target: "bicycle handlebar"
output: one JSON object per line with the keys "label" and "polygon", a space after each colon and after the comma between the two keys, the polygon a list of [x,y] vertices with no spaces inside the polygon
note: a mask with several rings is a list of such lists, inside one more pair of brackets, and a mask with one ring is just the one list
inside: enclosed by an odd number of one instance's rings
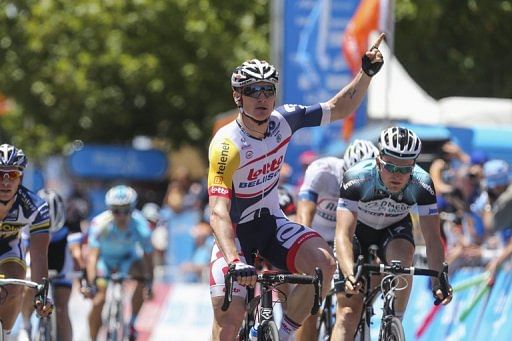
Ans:
{"label": "bicycle handlebar", "polygon": [[[431,269],[413,267],[402,267],[398,261],[391,261],[392,265],[378,264],[370,264],[364,263],[364,256],[360,255],[355,265],[355,281],[356,283],[361,279],[363,272],[374,273],[406,274],[411,275],[419,275],[439,278],[440,289],[445,297],[448,296],[449,289],[448,278],[448,265],[445,261],[443,264],[443,268],[441,272]],[[434,304],[438,305],[443,301],[436,297]]]}
{"label": "bicycle handlebar", "polygon": [[[314,276],[308,275],[281,273],[265,272],[257,275],[257,282],[258,282],[264,285],[268,285],[272,286],[276,284],[282,284],[286,283],[295,284],[310,284],[314,285],[315,293],[313,305],[311,311],[313,315],[317,313],[321,304],[322,300],[321,296],[323,275],[321,269],[316,267]],[[228,271],[225,276],[225,292],[223,304],[221,308],[223,312],[228,309],[232,300],[233,285],[235,280],[235,264],[230,264]]]}

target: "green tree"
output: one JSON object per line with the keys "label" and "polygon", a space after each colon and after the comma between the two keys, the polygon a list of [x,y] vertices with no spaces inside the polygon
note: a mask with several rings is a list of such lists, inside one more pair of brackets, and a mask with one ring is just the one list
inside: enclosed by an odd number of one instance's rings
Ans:
{"label": "green tree", "polygon": [[78,139],[88,142],[127,142],[135,135],[142,134],[164,139],[176,146],[184,142],[205,145],[210,136],[211,119],[214,115],[233,107],[228,78],[231,71],[242,60],[253,57],[269,58],[269,0],[262,0],[238,2],[234,7],[231,1],[209,0],[30,0],[22,2],[11,0],[0,3],[0,91],[17,103],[15,112],[0,118],[3,134],[37,154],[60,150],[66,142]]}
{"label": "green tree", "polygon": [[509,69],[512,46],[510,39],[512,35],[512,0],[428,0],[396,0],[396,22],[395,51],[398,58],[415,80],[431,95],[436,98],[455,96],[501,97],[510,98],[512,93],[512,74]]}

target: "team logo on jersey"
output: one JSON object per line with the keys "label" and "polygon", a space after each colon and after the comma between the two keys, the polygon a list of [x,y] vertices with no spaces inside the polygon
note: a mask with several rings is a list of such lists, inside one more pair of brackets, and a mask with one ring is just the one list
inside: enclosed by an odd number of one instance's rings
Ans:
{"label": "team logo on jersey", "polygon": [[278,143],[280,143],[282,139],[282,135],[280,134],[279,133],[276,137],[277,144]]}
{"label": "team logo on jersey", "polygon": [[228,196],[230,192],[231,191],[227,188],[219,186],[211,186],[209,189],[209,194],[212,195]]}
{"label": "team logo on jersey", "polygon": [[241,137],[241,141],[242,145],[241,149],[243,150],[249,148],[251,146],[247,141],[245,138],[246,137]]}
{"label": "team logo on jersey", "polygon": [[215,184],[222,184],[223,182],[223,177],[221,176],[215,176],[213,182]]}
{"label": "team logo on jersey", "polygon": [[285,111],[290,112],[292,112],[296,110],[296,108],[304,109],[305,107],[305,106],[294,104],[286,104],[283,106]]}
{"label": "team logo on jersey", "polygon": [[254,154],[252,150],[250,150],[246,152],[246,158],[248,159],[252,158]]}
{"label": "team logo on jersey", "polygon": [[222,175],[223,175],[226,168],[230,148],[230,144],[226,142],[222,142],[221,145],[222,152],[221,150],[219,161],[217,162],[218,168],[217,174]]}
{"label": "team logo on jersey", "polygon": [[247,180],[256,180],[261,174],[265,175],[273,172],[279,170],[283,160],[283,156],[281,156],[277,159],[275,159],[270,162],[264,164],[261,168],[257,169],[251,168],[248,175]]}

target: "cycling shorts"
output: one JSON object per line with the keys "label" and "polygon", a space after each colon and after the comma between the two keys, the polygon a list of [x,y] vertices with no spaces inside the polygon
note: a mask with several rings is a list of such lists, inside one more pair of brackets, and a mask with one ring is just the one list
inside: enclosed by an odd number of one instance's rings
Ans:
{"label": "cycling shorts", "polygon": [[[71,254],[69,250],[68,245],[66,238],[55,242],[50,242],[48,249],[48,268],[52,270],[56,270],[58,272],[58,276],[64,276],[69,273],[73,270],[73,262]],[[57,279],[52,283],[56,287],[65,287],[72,288],[72,280],[68,278],[63,278],[61,279]]]}
{"label": "cycling shorts", "polygon": [[404,239],[409,241],[414,246],[415,246],[410,215],[407,215],[404,219],[381,230],[377,230],[358,221],[356,228],[355,238],[353,242],[354,258],[355,261],[361,253],[367,261],[369,255],[368,248],[372,245],[378,245],[378,256],[386,265],[388,261],[385,256],[385,251],[388,244],[395,239]]}
{"label": "cycling shorts", "polygon": [[9,241],[4,240],[0,238],[0,264],[11,262],[15,262],[21,265],[26,270],[25,253],[25,247],[20,237]]}
{"label": "cycling shorts", "polygon": [[[257,253],[275,267],[292,273],[296,273],[295,262],[295,257],[299,249],[303,242],[311,238],[317,237],[321,238],[317,232],[309,228],[293,222],[284,217],[263,214],[257,218],[245,223],[236,225],[236,237],[235,242],[238,250],[240,261],[253,265],[254,263],[253,255]],[[210,267],[210,293],[212,297],[224,296],[224,276],[228,269],[228,265],[216,243],[212,251]],[[246,289],[235,282],[233,290],[233,295],[243,297],[246,295]]]}
{"label": "cycling shorts", "polygon": [[102,279],[101,283],[106,284],[108,282],[108,278],[112,275],[113,272],[118,272],[122,277],[126,277],[131,274],[133,269],[141,264],[141,259],[137,254],[132,254],[122,258],[109,258],[99,257],[96,267],[97,273],[97,277]]}

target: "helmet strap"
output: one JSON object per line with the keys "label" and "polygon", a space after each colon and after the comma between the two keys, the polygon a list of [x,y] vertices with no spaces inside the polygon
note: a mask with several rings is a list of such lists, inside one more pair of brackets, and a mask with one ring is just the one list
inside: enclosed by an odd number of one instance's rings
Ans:
{"label": "helmet strap", "polygon": [[264,120],[258,120],[254,118],[249,115],[241,108],[241,113],[257,124],[261,126],[262,125],[267,122],[268,122],[269,118],[269,117]]}

